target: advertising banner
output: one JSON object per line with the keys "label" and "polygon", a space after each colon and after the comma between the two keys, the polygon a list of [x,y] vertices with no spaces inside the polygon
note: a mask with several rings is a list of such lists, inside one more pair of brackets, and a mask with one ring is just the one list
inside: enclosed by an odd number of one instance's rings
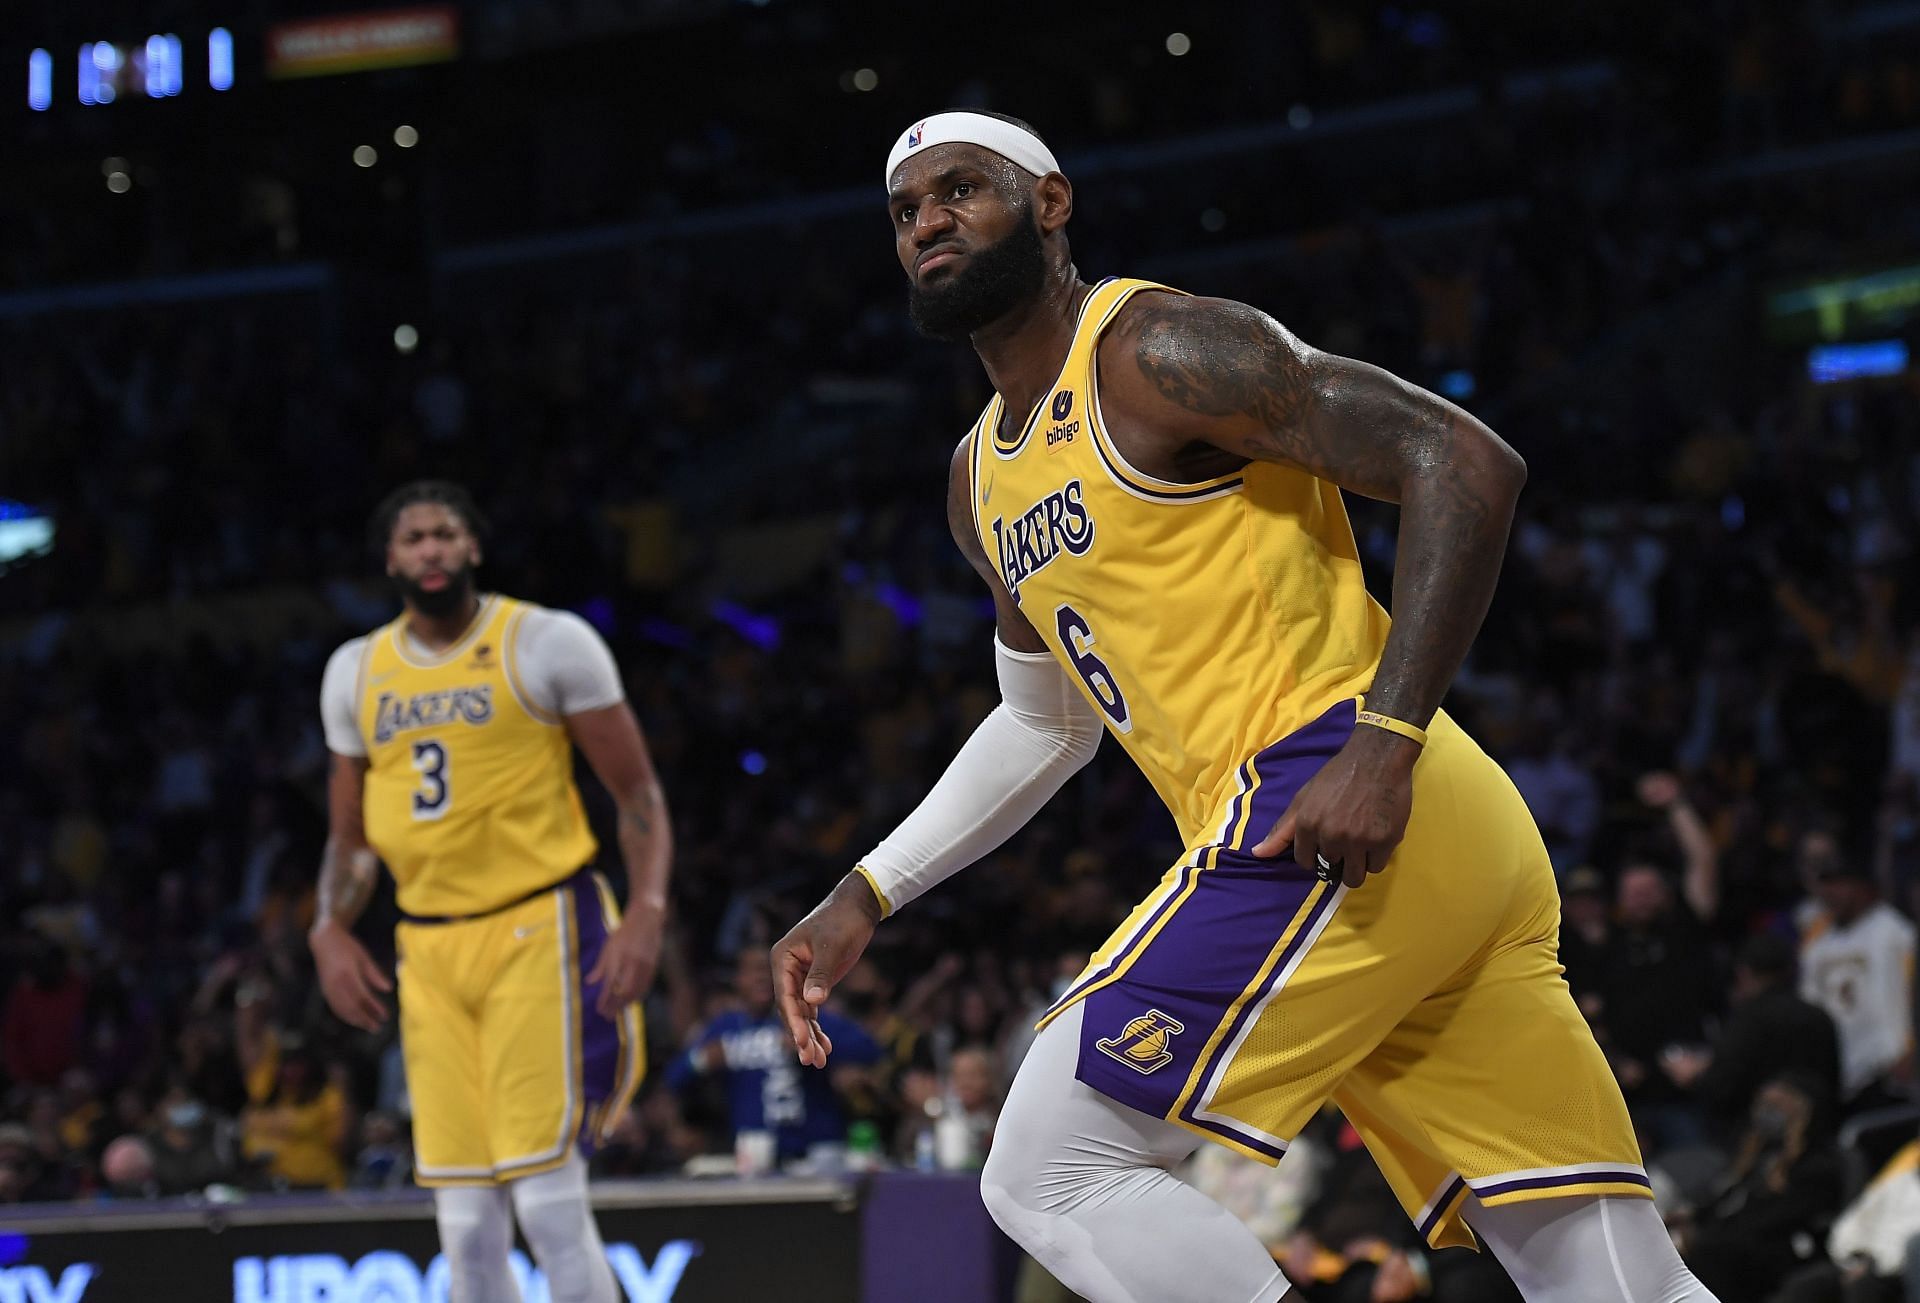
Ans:
{"label": "advertising banner", "polygon": [[[414,1197],[388,1202],[142,1214],[103,1208],[84,1218],[0,1220],[0,1303],[448,1303],[447,1267],[439,1255],[430,1202]],[[739,1201],[596,1198],[598,1220],[623,1303],[729,1303],[775,1297],[786,1303],[853,1303],[860,1298],[860,1215],[845,1187],[801,1188],[784,1199],[776,1189]],[[525,1303],[549,1303],[548,1286],[520,1244],[512,1258]]]}
{"label": "advertising banner", "polygon": [[292,78],[443,62],[459,56],[458,12],[452,5],[433,5],[293,21],[275,25],[266,33],[266,72],[271,78]]}

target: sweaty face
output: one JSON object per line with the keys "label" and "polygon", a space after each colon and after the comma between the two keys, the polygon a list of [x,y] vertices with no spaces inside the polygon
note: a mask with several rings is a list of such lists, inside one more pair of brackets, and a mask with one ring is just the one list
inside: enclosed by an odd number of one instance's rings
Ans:
{"label": "sweaty face", "polygon": [[480,561],[479,543],[459,514],[439,503],[416,503],[403,509],[396,521],[388,546],[388,575],[409,606],[432,618],[456,614],[475,589],[474,568]]}
{"label": "sweaty face", "polygon": [[909,311],[916,328],[929,338],[957,342],[1006,315],[1043,291],[1045,278],[1044,245],[1023,171],[975,147],[954,144],[932,149],[901,164],[890,201],[898,254],[910,280]]}

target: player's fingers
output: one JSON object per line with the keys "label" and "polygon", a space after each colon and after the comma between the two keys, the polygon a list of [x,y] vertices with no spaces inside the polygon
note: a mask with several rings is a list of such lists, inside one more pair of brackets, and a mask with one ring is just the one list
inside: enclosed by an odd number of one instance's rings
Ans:
{"label": "player's fingers", "polygon": [[1368,870],[1370,874],[1383,872],[1388,866],[1391,856],[1397,848],[1398,840],[1383,839],[1368,851]]}
{"label": "player's fingers", "polygon": [[809,1064],[813,1061],[814,1043],[810,1022],[806,1018],[788,1012],[784,1015],[793,1044],[800,1061]]}
{"label": "player's fingers", "polygon": [[362,951],[358,957],[361,972],[366,982],[374,989],[385,992],[393,990],[392,981],[370,955]]}
{"label": "player's fingers", "polygon": [[602,986],[596,1002],[596,1010],[602,1017],[610,1020],[616,1018],[627,1001],[621,989],[621,985],[616,977],[610,977]]}
{"label": "player's fingers", "polygon": [[630,958],[619,966],[611,986],[614,1002],[613,1016],[638,999],[644,984],[642,980],[642,962],[636,958]]}
{"label": "player's fingers", "polygon": [[1297,826],[1292,841],[1292,858],[1302,867],[1312,872],[1319,872],[1320,858],[1329,854],[1322,844],[1318,829],[1306,826]]}
{"label": "player's fingers", "polygon": [[808,1004],[816,1008],[825,1002],[832,989],[835,973],[840,966],[839,957],[835,950],[822,946],[816,946],[811,964],[807,971],[804,986],[804,998]]}
{"label": "player's fingers", "polygon": [[816,1034],[816,1024],[810,1019],[805,1019],[800,1022],[801,1032],[796,1038],[796,1046],[800,1062],[807,1066],[818,1066],[822,1057]]}
{"label": "player's fingers", "polygon": [[345,1019],[355,1026],[370,1032],[377,1032],[385,1022],[386,1009],[370,989],[363,985],[356,985],[350,1000],[350,1016]]}
{"label": "player's fingers", "polygon": [[775,949],[772,956],[777,1002],[802,1062],[810,1062],[812,1012],[801,997],[802,959],[794,950],[783,944]]}
{"label": "player's fingers", "polygon": [[791,944],[783,942],[772,951],[770,957],[772,976],[777,995],[785,999],[790,998],[797,1005],[801,998],[800,983],[806,968],[807,957],[803,955]]}
{"label": "player's fingers", "polygon": [[600,983],[606,978],[609,959],[608,951],[603,949],[593,965],[583,980],[589,985]]}
{"label": "player's fingers", "polygon": [[1252,854],[1261,858],[1272,858],[1282,854],[1295,839],[1297,821],[1294,809],[1291,804],[1267,835],[1252,848]]}

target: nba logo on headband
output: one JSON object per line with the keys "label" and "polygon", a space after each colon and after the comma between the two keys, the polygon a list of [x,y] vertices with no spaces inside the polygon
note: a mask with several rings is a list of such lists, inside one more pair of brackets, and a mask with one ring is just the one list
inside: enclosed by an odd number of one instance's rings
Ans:
{"label": "nba logo on headband", "polygon": [[886,176],[889,183],[896,168],[913,154],[948,143],[972,143],[998,154],[1037,177],[1060,169],[1052,153],[1038,137],[1024,127],[984,114],[962,109],[936,114],[921,120],[899,137],[888,158]]}

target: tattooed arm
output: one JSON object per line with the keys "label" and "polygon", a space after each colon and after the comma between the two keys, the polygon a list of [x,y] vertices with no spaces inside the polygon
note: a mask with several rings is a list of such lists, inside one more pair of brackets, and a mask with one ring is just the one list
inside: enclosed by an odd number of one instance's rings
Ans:
{"label": "tattooed arm", "polygon": [[332,755],[328,789],[329,835],[324,848],[317,892],[316,917],[308,936],[322,990],[329,1007],[343,1021],[367,1031],[377,1031],[387,1018],[387,1008],[378,993],[392,991],[392,982],[351,931],[370,899],[377,881],[378,861],[366,838],[361,804],[368,762],[363,756]]}
{"label": "tattooed arm", "polygon": [[629,881],[628,909],[586,982],[602,984],[598,1006],[604,1017],[617,1017],[624,1007],[647,992],[658,966],[668,906],[668,887],[673,849],[672,832],[664,795],[638,723],[628,702],[566,716],[567,730],[615,801],[618,817],[618,838]]}
{"label": "tattooed arm", "polygon": [[1399,504],[1402,510],[1393,596],[1393,628],[1368,698],[1368,708],[1423,726],[1437,709],[1487,610],[1502,562],[1515,502],[1526,475],[1523,461],[1501,440],[1467,412],[1374,366],[1311,349],[1264,313],[1234,302],[1156,294],[1145,298],[1124,324],[1131,362],[1102,372],[1103,385],[1117,394],[1124,386],[1128,415],[1181,443],[1203,443],[1243,458],[1288,464],[1365,496]]}
{"label": "tattooed arm", "polygon": [[[1440,704],[1482,622],[1496,583],[1525,469],[1520,456],[1461,408],[1369,364],[1313,350],[1264,313],[1231,301],[1152,294],[1141,297],[1101,348],[1103,400],[1128,428],[1144,430],[1170,465],[1196,450],[1291,465],[1352,491],[1401,506],[1391,632],[1366,699],[1368,709],[1424,727]],[[1346,862],[1347,881],[1354,885],[1382,866],[1405,828],[1399,790],[1385,791],[1376,807],[1324,824],[1332,812],[1314,795],[1315,780],[1260,849],[1275,853],[1291,839],[1303,864],[1313,864],[1312,851]],[[1349,764],[1327,766],[1329,782],[1349,768],[1394,789],[1397,768],[1409,770],[1418,748],[1384,729],[1359,728],[1346,753]],[[1370,792],[1345,793],[1358,802]]]}

